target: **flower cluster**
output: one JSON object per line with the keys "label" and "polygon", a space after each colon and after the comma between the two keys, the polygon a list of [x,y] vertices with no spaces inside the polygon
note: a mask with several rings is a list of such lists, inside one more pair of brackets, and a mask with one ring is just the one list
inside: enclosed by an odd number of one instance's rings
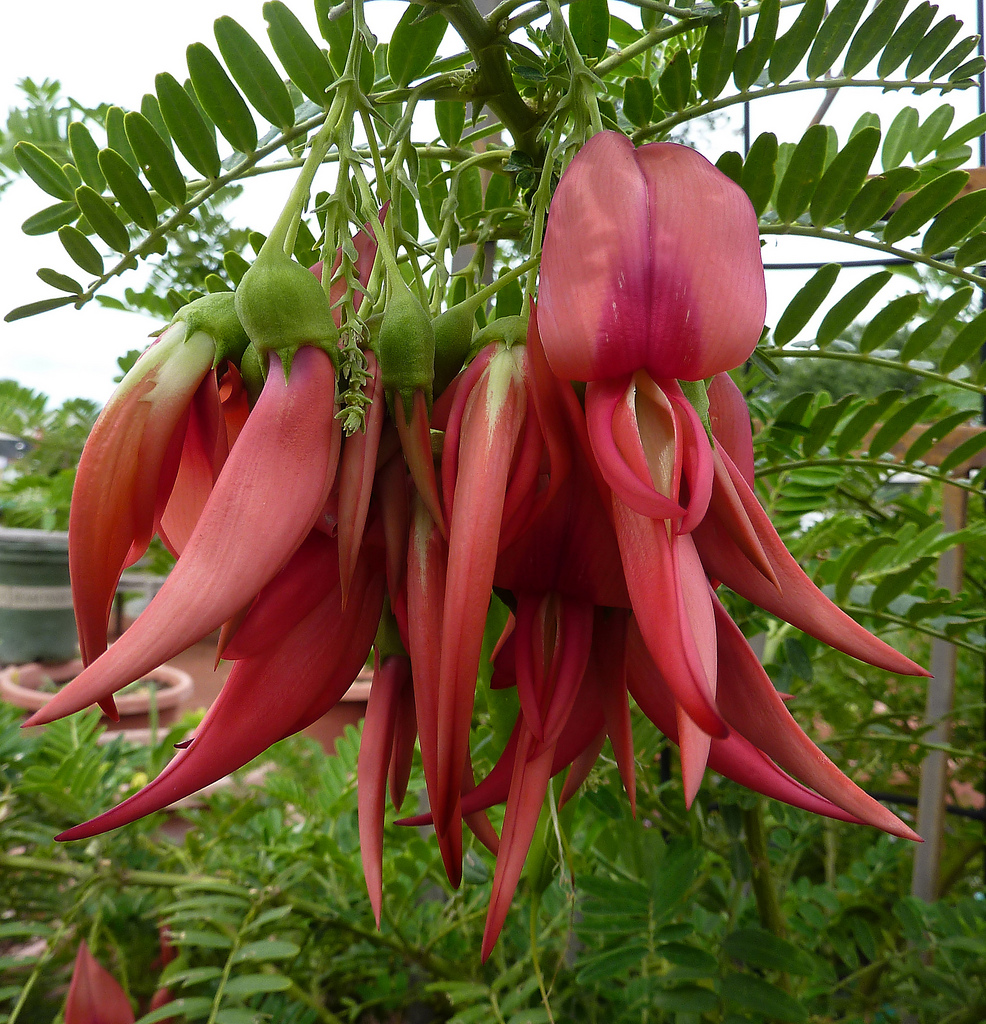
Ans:
{"label": "flower cluster", "polygon": [[[383,322],[365,347],[365,429],[343,439],[336,410],[339,308],[310,273],[287,259],[253,267],[233,299],[213,296],[187,308],[133,368],[100,420],[80,466],[69,536],[85,671],[30,722],[46,722],[96,702],[112,714],[114,691],[221,626],[219,655],[234,662],[227,684],[195,734],[154,781],[119,806],[59,836],[80,839],[120,826],[200,788],[313,722],[336,703],[374,650],[375,668],[358,765],[360,835],[368,890],[379,921],[385,792],[400,808],[418,740],[430,811],[407,822],[433,824],[449,878],[460,883],[464,823],[497,855],[483,954],[488,955],[505,920],[552,776],[567,770],[561,801],[576,793],[608,736],[632,805],[635,769],[629,698],[680,748],[685,800],[692,802],[707,766],[759,792],[818,813],[916,838],[909,828],[845,777],[800,729],[715,592],[721,584],[846,653],[894,673],[924,672],[845,615],[816,588],[788,553],[754,494],[752,436],[745,401],[726,371],[748,359],[764,328],[765,292],[756,218],[744,192],[696,152],[670,143],[635,148],[623,135],[602,132],[591,139],[563,174],[549,211],[536,308],[527,316],[495,321],[473,340],[471,311],[466,336],[447,347],[449,315],[434,325],[388,260]],[[492,659],[492,686],[516,688],[519,710],[510,740],[489,775],[477,781],[470,758],[470,724],[492,591],[511,609]],[[104,645],[115,582],[157,531],[179,558],[152,603],[115,645]],[[370,281],[375,248],[363,239],[359,280]],[[485,811],[506,803],[499,837]]]}

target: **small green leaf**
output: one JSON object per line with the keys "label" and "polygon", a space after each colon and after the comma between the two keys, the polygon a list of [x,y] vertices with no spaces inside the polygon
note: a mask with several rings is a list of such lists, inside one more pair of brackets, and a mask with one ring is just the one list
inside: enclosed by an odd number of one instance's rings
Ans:
{"label": "small green leaf", "polygon": [[14,146],[14,154],[25,173],[44,191],[55,198],[65,201],[73,201],[74,191],[64,170],[53,158],[31,142],[21,141]]}
{"label": "small green leaf", "polygon": [[834,446],[835,454],[842,456],[855,449],[869,431],[880,419],[889,407],[895,403],[902,395],[901,390],[893,389],[885,392],[876,399],[866,404],[852,416],[841,430]]}
{"label": "small green leaf", "polygon": [[921,297],[918,293],[909,293],[893,299],[877,313],[872,318],[865,328],[859,342],[859,350],[864,353],[868,353],[883,346],[916,315],[920,307]]}
{"label": "small green leaf", "polygon": [[946,150],[963,144],[986,132],[986,114],[981,114],[957,129],[942,142],[941,149]]}
{"label": "small green leaf", "polygon": [[174,77],[166,72],[156,75],[155,84],[162,115],[175,144],[192,166],[207,178],[214,179],[218,177],[222,168],[214,136],[194,103]]}
{"label": "small green leaf", "polygon": [[239,948],[232,957],[232,962],[237,963],[248,960],[267,961],[291,958],[297,955],[301,948],[297,944],[284,940],[260,940],[255,942],[248,943]]}
{"label": "small green leaf", "polygon": [[157,1024],[157,1022],[177,1019],[192,1020],[204,1019],[209,1013],[213,1005],[213,998],[199,997],[183,997],[171,1001],[139,1018],[137,1024]]}
{"label": "small green leaf", "polygon": [[986,189],[980,189],[959,197],[945,208],[934,220],[923,237],[921,245],[922,251],[931,255],[945,252],[976,230],[986,217]]}
{"label": "small green leaf", "polygon": [[795,148],[777,192],[776,206],[779,217],[785,223],[791,223],[807,210],[813,195],[823,173],[828,141],[828,130],[825,125],[817,124],[809,127]]}
{"label": "small green leaf", "polygon": [[263,7],[263,13],[268,25],[268,34],[274,50],[288,76],[298,89],[321,107],[326,103],[326,95],[334,82],[335,76],[327,58],[295,15],[279,0],[268,0]]}
{"label": "small green leaf", "polygon": [[591,984],[623,976],[626,972],[640,964],[647,953],[646,943],[641,939],[626,941],[616,948],[600,953],[580,958],[580,968],[575,979],[580,984]]}
{"label": "small green leaf", "polygon": [[947,473],[973,458],[986,447],[986,431],[974,435],[959,445],[947,456],[941,462],[939,468],[942,473]]}
{"label": "small green leaf", "polygon": [[898,197],[920,179],[920,171],[911,167],[897,167],[868,181],[850,204],[844,218],[846,229],[852,234],[856,234],[884,218]]}
{"label": "small green leaf", "polygon": [[908,106],[903,108],[896,116],[887,131],[884,141],[882,152],[882,164],[885,171],[899,166],[912,147],[919,125],[919,115],[916,109]]}
{"label": "small green leaf", "polygon": [[147,118],[139,112],[131,111],[125,117],[125,125],[129,141],[146,179],[162,198],[174,206],[181,206],[185,201],[187,196],[185,179],[175,160],[171,149]]}
{"label": "small green leaf", "polygon": [[888,42],[907,4],[907,0],[881,0],[862,24],[852,40],[844,62],[843,77],[853,77],[873,60]]}
{"label": "small green leaf", "polygon": [[624,85],[623,104],[623,111],[628,120],[633,124],[639,127],[649,124],[653,114],[654,102],[653,87],[650,79],[639,76],[629,77]]}
{"label": "small green leaf", "polygon": [[293,126],[295,115],[294,105],[289,92],[280,75],[261,47],[245,29],[230,16],[223,16],[215,21],[214,32],[220,52],[233,78],[253,107],[270,123],[286,130]]}
{"label": "small green leaf", "polygon": [[980,232],[973,236],[958,249],[953,260],[954,265],[958,270],[969,266],[986,264],[986,232]]}
{"label": "small green leaf", "polygon": [[769,63],[769,79],[776,84],[783,82],[793,73],[812,44],[820,26],[825,9],[825,0],[806,0],[790,29],[776,41]]}
{"label": "small green leaf", "polygon": [[731,75],[740,33],[741,19],[737,5],[730,0],[720,6],[720,13],[707,23],[706,32],[699,54],[696,70],[696,83],[700,93],[705,99],[713,99],[720,94],[728,82]]}
{"label": "small green leaf", "polygon": [[900,352],[900,362],[906,363],[920,355],[927,347],[937,341],[943,330],[968,306],[973,294],[973,289],[967,286],[959,289],[941,301],[932,315],[923,323],[914,328]]}
{"label": "small green leaf", "polygon": [[723,939],[722,950],[726,955],[754,967],[801,975],[810,974],[813,968],[811,960],[793,944],[761,928],[744,928],[730,933]]}
{"label": "small green leaf", "polygon": [[243,997],[252,996],[257,994],[284,991],[291,987],[291,980],[283,975],[273,974],[256,974],[230,978],[225,987],[225,992],[230,995]]}
{"label": "small green leaf", "polygon": [[916,47],[908,63],[905,76],[909,79],[914,79],[930,67],[942,55],[962,26],[961,22],[953,15],[949,15],[936,24],[932,28]]}
{"label": "small green leaf", "polygon": [[807,71],[809,79],[816,79],[827,72],[848,44],[867,4],[867,0],[840,0],[825,19],[816,37],[807,61]]}
{"label": "small green leaf", "polygon": [[421,160],[418,184],[420,206],[426,222],[434,235],[438,237],[443,222],[442,209],[448,195],[448,185],[441,162],[425,158]]}
{"label": "small green leaf", "polygon": [[937,5],[933,5],[925,0],[908,15],[895,31],[884,49],[877,68],[878,77],[885,78],[902,64],[907,58],[911,56],[930,25],[938,9]]}
{"label": "small green leaf", "polygon": [[228,276],[236,287],[244,275],[251,265],[238,253],[232,251],[228,251],[224,254],[223,261],[223,266]]}
{"label": "small green leaf", "polygon": [[716,994],[712,989],[692,984],[685,984],[677,987],[652,989],[650,994],[653,1005],[664,1011],[680,1013],[699,1014],[709,1013],[714,1010],[718,1002]]}
{"label": "small green leaf", "polygon": [[[153,200],[135,172],[122,156],[114,150],[101,150],[99,156],[100,166],[107,180],[108,185],[122,208],[138,226],[151,230],[155,227],[157,220]],[[98,232],[98,228],[93,224],[94,229]]]}
{"label": "small green leaf", "polygon": [[41,268],[37,270],[37,275],[43,282],[56,289],[70,293],[74,295],[80,295],[84,288],[75,280],[50,268]]}
{"label": "small green leaf", "polygon": [[684,109],[688,104],[691,93],[691,65],[688,50],[683,48],[675,52],[664,68],[658,80],[659,89],[662,97],[670,109],[676,111]]}
{"label": "small green leaf", "polygon": [[[171,137],[163,118],[157,97],[152,93],[147,93],[142,98],[140,112],[152,126],[173,155],[174,149]],[[125,119],[125,131],[126,129],[126,117]]]}
{"label": "small green leaf", "polygon": [[826,443],[845,412],[856,399],[856,395],[850,394],[843,397],[838,401],[819,410],[812,420],[808,433],[802,441],[802,452],[806,457],[810,457],[818,452]]}
{"label": "small green leaf", "polygon": [[27,304],[16,308],[7,313],[4,318],[4,322],[12,322],[32,316],[73,303],[76,299],[72,296],[60,296]]}
{"label": "small green leaf", "polygon": [[866,127],[853,135],[825,170],[813,195],[809,210],[812,222],[815,226],[824,227],[837,221],[845,212],[865,182],[880,142],[880,130],[873,127]]}
{"label": "small green leaf", "polygon": [[420,8],[412,4],[408,6],[394,30],[387,53],[387,69],[395,85],[402,87],[421,77],[433,60],[448,28],[448,22],[442,15],[434,13],[424,18]]}
{"label": "small green leaf", "polygon": [[955,111],[949,104],[944,104],[931,112],[917,132],[911,150],[915,162],[919,162],[939,148],[953,119]]}
{"label": "small green leaf", "polygon": [[935,80],[947,75],[959,67],[976,48],[978,41],[978,36],[968,36],[963,39],[944,54],[928,75],[930,79]]}
{"label": "small green leaf", "polygon": [[883,547],[896,544],[896,538],[888,536],[877,536],[868,540],[858,548],[854,550],[841,569],[835,587],[835,599],[837,603],[842,603],[847,599],[853,586],[875,554]]}
{"label": "small green leaf", "polygon": [[957,427],[964,423],[974,414],[971,410],[963,410],[945,417],[932,424],[918,436],[906,451],[903,461],[910,464],[920,459],[940,441],[946,437]]}
{"label": "small green leaf", "polygon": [[127,228],[103,197],[84,184],[75,192],[78,206],[94,231],[114,250],[121,253],[128,253],[130,246],[130,240]]}
{"label": "small green leaf", "polygon": [[68,224],[78,219],[80,212],[77,203],[61,202],[45,208],[25,220],[22,225],[22,231],[29,236],[38,236],[56,231],[64,225]]}
{"label": "small green leaf", "polygon": [[777,137],[772,133],[768,132],[760,135],[753,141],[744,164],[741,182],[742,186],[747,193],[758,217],[762,216],[768,205],[773,192],[775,181],[775,165],[778,153]]}
{"label": "small green leaf", "polygon": [[809,321],[831,290],[839,274],[841,268],[839,264],[827,264],[819,269],[792,299],[780,317],[773,331],[774,345],[782,346],[793,340]]}
{"label": "small green leaf", "polygon": [[920,396],[905,404],[892,415],[877,431],[869,445],[867,454],[871,458],[876,458],[890,450],[914,424],[918,422],[929,408],[937,401],[937,395],[930,394]]}
{"label": "small green leaf", "polygon": [[986,341],[986,313],[981,313],[961,328],[946,350],[939,363],[939,371],[944,374],[948,374],[977,355]]}
{"label": "small green leaf", "polygon": [[76,226],[64,225],[58,229],[58,236],[70,258],[82,269],[97,277],[102,276],[104,268],[102,256],[85,235]]}
{"label": "small green leaf", "polygon": [[962,190],[968,181],[969,175],[967,171],[956,169],[945,173],[934,179],[918,191],[895,211],[889,219],[884,229],[883,238],[885,242],[893,243],[915,232],[931,218],[951,202]]}
{"label": "small green leaf", "polygon": [[910,589],[915,581],[928,569],[935,564],[936,559],[932,557],[924,557],[917,560],[905,569],[885,576],[876,587],[870,597],[870,605],[873,610],[880,611],[901,594]]}
{"label": "small green leaf", "polygon": [[763,0],[760,6],[752,39],[737,54],[733,66],[733,76],[735,84],[740,91],[745,91],[757,81],[762,73],[770,56],[775,44],[780,8],[780,0]]}
{"label": "small green leaf", "polygon": [[98,161],[99,147],[93,139],[87,127],[80,122],[72,122],[68,127],[68,138],[74,162],[84,182],[99,193],[105,188],[105,180],[99,168]]}
{"label": "small green leaf", "polygon": [[747,974],[730,973],[723,978],[720,990],[721,998],[726,1002],[754,1012],[772,1021],[791,1022],[791,1024],[800,1024],[808,1020],[808,1013],[802,1004],[791,996],[759,977]]}
{"label": "small green leaf", "polygon": [[131,149],[125,133],[125,114],[122,108],[115,106],[110,106],[107,111],[105,121],[105,127],[107,138],[107,148],[114,150],[122,156],[134,171],[138,170],[137,160]]}
{"label": "small green leaf", "polygon": [[437,100],[435,104],[435,116],[440,136],[447,145],[451,147],[457,146],[461,139],[465,121],[465,105],[461,102],[445,100]]}
{"label": "small green leaf", "polygon": [[204,43],[193,43],[187,47],[186,57],[193,88],[203,108],[220,132],[237,152],[252,153],[257,147],[257,128],[251,112],[242,96],[230,80],[218,59]]}
{"label": "small green leaf", "polygon": [[741,154],[736,151],[725,151],[715,163],[716,168],[738,184],[740,184],[743,166],[743,159]]}
{"label": "small green leaf", "polygon": [[580,53],[588,57],[600,59],[606,55],[610,29],[610,14],[607,0],[580,0],[568,6],[570,30]]}

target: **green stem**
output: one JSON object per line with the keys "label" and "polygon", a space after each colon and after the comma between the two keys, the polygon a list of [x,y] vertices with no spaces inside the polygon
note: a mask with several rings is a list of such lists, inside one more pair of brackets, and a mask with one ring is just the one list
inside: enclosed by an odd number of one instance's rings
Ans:
{"label": "green stem", "polygon": [[785,932],[785,926],[770,865],[764,820],[763,799],[757,799],[756,804],[743,812],[744,829],[746,838],[746,845],[752,868],[751,881],[761,924],[768,931],[783,939]]}

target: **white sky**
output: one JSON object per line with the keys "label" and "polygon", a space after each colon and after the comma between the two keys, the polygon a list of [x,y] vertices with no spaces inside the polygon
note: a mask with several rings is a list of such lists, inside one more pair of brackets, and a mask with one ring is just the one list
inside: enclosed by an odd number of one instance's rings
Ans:
{"label": "white sky", "polygon": [[[186,78],[185,47],[198,40],[216,49],[211,25],[218,16],[231,13],[270,53],[260,0],[172,0],[167,6],[136,4],[131,0],[55,0],[26,4],[0,0],[0,117],[22,99],[15,82],[24,77],[60,79],[64,93],[87,105],[107,101],[138,109],[143,93],[153,90],[154,74],[167,70],[180,80]],[[0,377],[13,377],[50,395],[55,403],[75,395],[105,401],[112,389],[117,356],[142,345],[159,323],[138,315],[104,310],[93,301],[80,312],[68,307],[11,324],[0,323]],[[22,220],[54,201],[26,180],[15,183],[0,199],[0,314],[21,304],[55,294],[35,277],[36,267],[49,266],[77,277],[86,275],[72,264],[54,235],[30,238],[19,231]],[[939,103],[936,93],[918,99],[906,93],[883,95],[874,90],[842,90],[825,120],[838,127],[842,140],[861,111],[878,110],[885,128],[899,108],[907,103],[927,112]],[[753,104],[752,136],[773,130],[782,141],[799,138],[822,97],[821,91]],[[290,185],[282,174],[251,185],[233,216],[265,231],[279,210],[278,196]],[[764,251],[765,261],[862,259],[872,254],[853,247],[769,241]],[[773,322],[807,274],[779,271],[768,275],[768,322]],[[404,4],[379,0],[369,7],[371,27],[386,39]],[[953,128],[977,114],[974,90],[947,97],[957,111]],[[939,0],[942,14],[953,11],[969,23],[964,35],[974,31],[974,4],[969,0]],[[295,0],[289,4],[316,39],[318,35],[311,0]],[[708,154],[714,160],[722,150],[741,147],[741,140],[727,132]],[[848,270],[841,273],[836,292],[841,293],[864,274]]]}

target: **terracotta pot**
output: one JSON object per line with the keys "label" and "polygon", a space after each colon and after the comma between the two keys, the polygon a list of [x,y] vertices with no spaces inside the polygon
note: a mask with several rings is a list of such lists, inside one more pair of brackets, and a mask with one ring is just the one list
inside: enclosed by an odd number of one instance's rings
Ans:
{"label": "terracotta pot", "polygon": [[[78,659],[53,665],[34,663],[10,666],[0,671],[0,695],[7,702],[30,712],[36,711],[45,706],[54,694],[39,691],[48,679],[58,683],[67,682],[82,671],[83,663]],[[177,720],[193,694],[193,680],[188,673],[165,664],[147,674],[146,678],[151,678],[162,684],[155,693],[159,726],[167,727]],[[121,718],[117,723],[104,716],[102,722],[108,730],[104,735],[109,739],[122,731],[136,742],[150,742],[150,710],[151,698],[146,690],[117,694],[116,702]]]}
{"label": "terracotta pot", "polygon": [[317,721],[303,731],[305,735],[318,741],[327,753],[335,755],[335,744],[337,739],[342,736],[347,725],[355,725],[365,716],[372,678],[372,669],[364,668],[338,704]]}

